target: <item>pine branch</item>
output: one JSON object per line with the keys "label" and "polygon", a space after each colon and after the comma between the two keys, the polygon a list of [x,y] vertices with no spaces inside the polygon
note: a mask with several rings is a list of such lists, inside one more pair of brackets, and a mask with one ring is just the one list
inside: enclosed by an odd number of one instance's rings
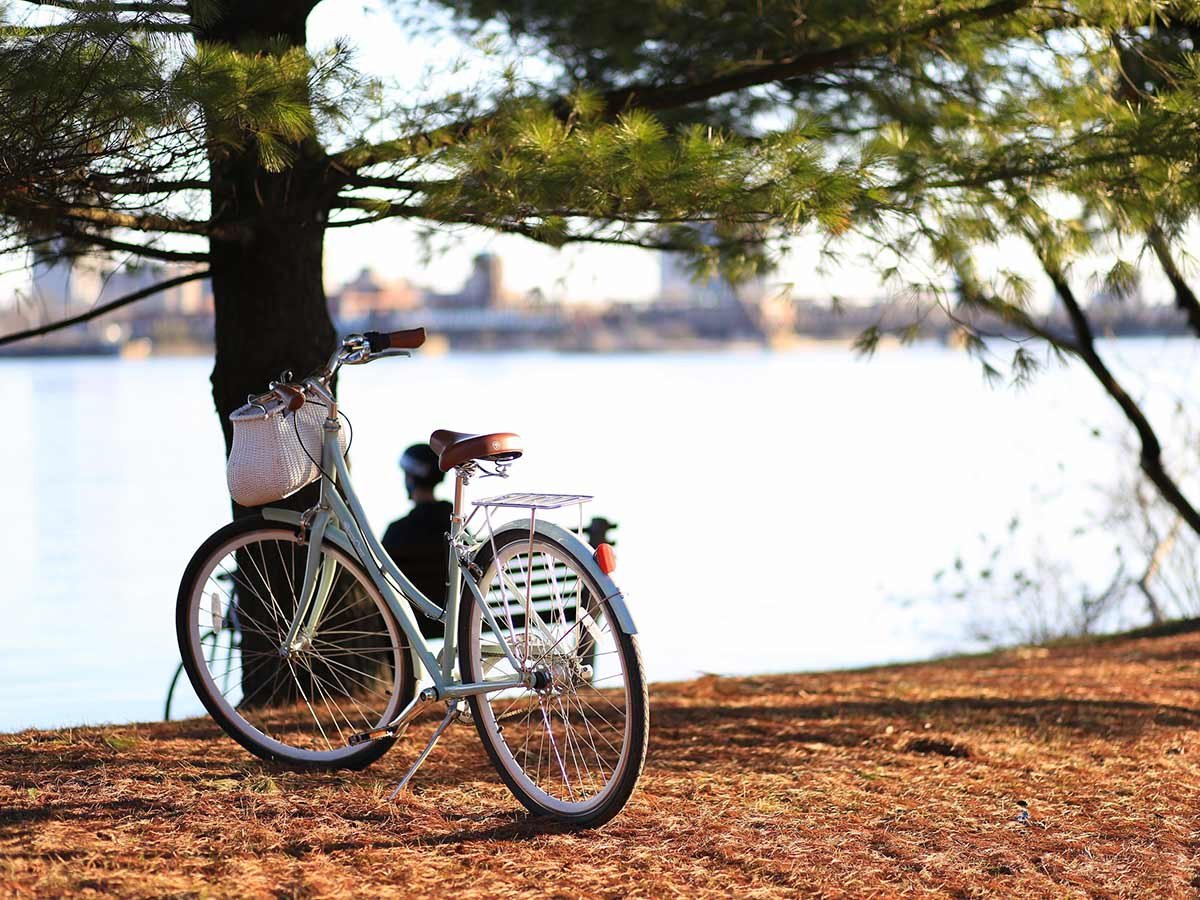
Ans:
{"label": "pine branch", "polygon": [[151,0],[115,0],[111,2],[83,0],[20,0],[31,5],[59,8],[82,13],[127,13],[150,14],[189,15],[188,6],[184,4],[162,3]]}
{"label": "pine branch", "polygon": [[1066,337],[1053,333],[1035,320],[1024,310],[985,291],[975,276],[973,266],[966,260],[958,259],[953,267],[967,306],[990,312],[1003,323],[1014,325],[1034,337],[1040,339],[1062,353],[1077,356],[1081,354],[1080,348]]}
{"label": "pine branch", "polygon": [[1034,235],[1026,235],[1066,310],[1074,332],[1078,354],[1109,396],[1116,402],[1137,434],[1141,445],[1140,464],[1143,472],[1195,533],[1200,534],[1200,513],[1185,496],[1179,486],[1166,470],[1162,458],[1161,443],[1147,417],[1106,365],[1096,349],[1093,330],[1064,273],[1045,253],[1041,243]]}
{"label": "pine branch", "polygon": [[406,218],[421,217],[420,208],[398,203],[362,198],[337,196],[331,204],[331,209],[353,209],[366,211],[372,214],[346,220],[326,222],[326,228],[349,227],[376,222],[389,218]]}
{"label": "pine branch", "polygon": [[62,212],[63,218],[91,223],[108,227],[118,227],[141,231],[161,231],[179,233],[205,235],[209,234],[211,229],[209,223],[200,221],[179,219],[156,214],[135,215],[90,207],[73,206],[65,208]]}
{"label": "pine branch", "polygon": [[183,262],[209,262],[209,255],[201,252],[175,251],[126,242],[79,230],[65,228],[61,230],[63,235],[72,239],[110,250],[131,253],[137,256],[166,261]]}
{"label": "pine branch", "polygon": [[[1100,166],[1113,163],[1128,163],[1132,152],[1125,147],[1114,150],[1073,157],[1054,156],[1047,154],[1027,165],[1015,165],[1005,162],[993,169],[981,164],[973,174],[938,180],[927,179],[921,172],[887,186],[887,190],[892,193],[919,190],[983,189],[998,183],[1008,183],[1016,181],[1049,179],[1090,166]],[[1146,150],[1140,150],[1138,155],[1150,158],[1156,155]],[[1164,158],[1171,160],[1174,156],[1163,154]]]}
{"label": "pine branch", "polygon": [[85,322],[170,288],[209,276],[209,270],[205,269],[163,281],[110,302],[93,308],[82,314],[35,328],[0,336],[0,346],[43,335]]}
{"label": "pine branch", "polygon": [[849,64],[864,58],[892,50],[904,39],[919,36],[930,41],[946,31],[996,19],[1033,5],[1036,0],[999,0],[985,6],[948,13],[901,28],[881,32],[851,43],[771,63],[758,64],[703,82],[678,85],[636,85],[609,92],[602,97],[607,114],[613,115],[631,107],[654,111],[694,104],[719,96],[759,85],[783,81]]}
{"label": "pine branch", "polygon": [[1147,229],[1147,239],[1174,290],[1176,306],[1186,314],[1190,327],[1196,335],[1200,337],[1200,302],[1175,262],[1168,239],[1162,229],[1156,222]]}
{"label": "pine branch", "polygon": [[[611,119],[631,108],[661,111],[699,103],[752,87],[784,81],[852,64],[871,56],[891,51],[906,39],[920,37],[931,41],[944,33],[996,19],[1036,5],[1037,0],[997,0],[984,6],[947,13],[900,28],[882,31],[845,45],[817,50],[784,60],[766,63],[755,63],[718,77],[683,84],[635,84],[601,94],[598,99],[602,117]],[[469,137],[474,131],[494,121],[499,113],[492,113],[435,129],[372,145],[348,148],[330,156],[331,162],[336,169],[349,171],[393,161],[411,155],[413,147],[422,144],[458,143]],[[572,115],[573,105],[569,98],[559,97],[550,104],[557,114],[564,119]]]}
{"label": "pine branch", "polygon": [[469,224],[487,228],[504,233],[518,235],[540,243],[556,247],[568,244],[591,244],[625,246],[662,251],[678,251],[695,250],[694,246],[668,240],[643,239],[601,235],[574,234],[550,236],[534,227],[518,223],[499,223],[465,218],[457,221],[462,224]]}
{"label": "pine branch", "polygon": [[396,190],[422,191],[432,186],[445,185],[446,181],[422,181],[408,180],[383,176],[375,176],[361,175],[356,172],[349,172],[344,177],[345,185],[352,188],[380,188]]}
{"label": "pine branch", "polygon": [[[693,245],[664,239],[632,238],[604,235],[550,233],[535,226],[517,222],[504,222],[465,213],[456,217],[441,214],[423,206],[394,203],[383,206],[380,200],[338,196],[332,208],[361,209],[373,214],[349,220],[327,222],[327,228],[350,227],[379,221],[389,218],[415,218],[446,225],[469,225],[521,236],[552,246],[579,243],[628,246],[663,251],[683,251],[696,249]],[[709,220],[703,217],[641,219],[635,218],[618,220],[625,224],[646,224],[657,225],[693,223]],[[544,211],[548,215],[585,218],[585,214],[568,210]],[[753,239],[737,242],[743,244],[751,244],[759,242]]]}
{"label": "pine branch", "polygon": [[65,221],[80,222],[107,228],[119,228],[148,232],[163,232],[200,235],[231,235],[238,230],[238,226],[224,225],[215,227],[204,221],[177,218],[152,213],[137,215],[104,208],[77,204],[73,205],[56,205],[35,202],[22,204],[32,213]]}
{"label": "pine branch", "polygon": [[21,39],[25,37],[75,33],[86,35],[95,35],[108,31],[124,34],[133,31],[169,34],[190,34],[195,30],[193,25],[182,23],[172,23],[145,21],[119,21],[103,24],[85,21],[86,22],[67,22],[45,25],[19,26],[0,26],[0,37]]}

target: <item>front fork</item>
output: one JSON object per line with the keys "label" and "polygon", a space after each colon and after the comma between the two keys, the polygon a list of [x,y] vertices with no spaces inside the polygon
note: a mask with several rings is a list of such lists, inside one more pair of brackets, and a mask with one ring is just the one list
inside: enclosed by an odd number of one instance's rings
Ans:
{"label": "front fork", "polygon": [[331,558],[321,561],[321,550],[331,515],[328,509],[317,508],[307,529],[303,518],[300,526],[302,538],[308,545],[304,574],[296,611],[280,649],[280,654],[285,657],[305,649],[312,641],[316,624],[320,619],[328,602],[336,572],[336,562]]}
{"label": "front fork", "polygon": [[[315,629],[327,605],[336,574],[336,562],[331,558],[321,561],[325,533],[332,517],[326,498],[326,491],[333,488],[332,479],[335,473],[331,473],[328,485],[325,477],[321,478],[318,504],[303,515],[299,526],[301,539],[308,544],[304,574],[295,612],[287,634],[280,648],[280,655],[286,657],[307,648],[315,637]],[[330,447],[337,453],[340,426],[336,418],[336,406],[332,404],[330,415],[324,424],[324,435],[322,459],[327,461]],[[318,564],[320,569],[318,583]]]}

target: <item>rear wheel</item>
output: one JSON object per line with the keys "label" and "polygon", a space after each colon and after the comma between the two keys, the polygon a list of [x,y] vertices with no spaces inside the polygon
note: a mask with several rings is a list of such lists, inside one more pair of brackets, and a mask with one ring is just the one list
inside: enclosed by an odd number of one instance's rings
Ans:
{"label": "rear wheel", "polygon": [[465,595],[459,621],[460,669],[467,682],[529,674],[534,686],[469,698],[474,721],[487,751],[505,783],[528,810],[580,826],[600,826],[621,811],[634,790],[644,762],[648,727],[646,686],[636,639],[622,630],[583,560],[550,536],[536,531],[531,542],[528,526],[499,529],[493,545],[485,544],[476,561],[483,573],[478,584],[500,632],[519,664],[516,668],[502,652],[499,639],[470,595]]}
{"label": "rear wheel", "polygon": [[391,746],[391,740],[348,746],[350,735],[386,725],[414,695],[416,683],[404,634],[361,564],[329,541],[322,547],[318,575],[328,600],[317,622],[292,648],[284,649],[287,631],[297,606],[308,548],[294,529],[254,517],[234,522],[218,531],[197,550],[184,575],[177,602],[177,631],[183,663],[193,688],[210,714],[232,738],[259,757],[297,767],[326,769],[361,768],[378,758]]}

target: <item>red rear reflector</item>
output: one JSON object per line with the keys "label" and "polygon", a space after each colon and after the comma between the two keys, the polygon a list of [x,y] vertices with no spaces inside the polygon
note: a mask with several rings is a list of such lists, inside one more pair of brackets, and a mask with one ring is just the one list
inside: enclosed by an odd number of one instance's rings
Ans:
{"label": "red rear reflector", "polygon": [[615,554],[612,547],[607,543],[601,543],[596,549],[593,555],[594,559],[602,571],[606,574],[610,574],[615,570],[616,562]]}

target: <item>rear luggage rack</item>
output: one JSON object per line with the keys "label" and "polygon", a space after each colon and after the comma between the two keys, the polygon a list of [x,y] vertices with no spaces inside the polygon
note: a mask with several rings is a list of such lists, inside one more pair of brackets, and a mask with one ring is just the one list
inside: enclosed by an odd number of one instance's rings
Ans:
{"label": "rear luggage rack", "polygon": [[510,493],[495,497],[474,501],[473,505],[477,507],[503,508],[555,509],[570,505],[586,503],[594,498],[590,495],[539,493]]}

